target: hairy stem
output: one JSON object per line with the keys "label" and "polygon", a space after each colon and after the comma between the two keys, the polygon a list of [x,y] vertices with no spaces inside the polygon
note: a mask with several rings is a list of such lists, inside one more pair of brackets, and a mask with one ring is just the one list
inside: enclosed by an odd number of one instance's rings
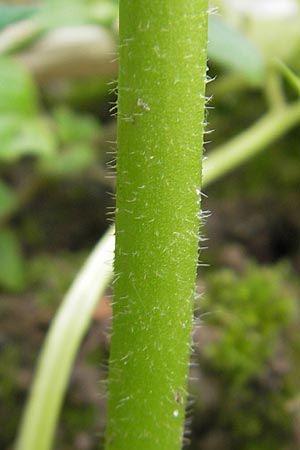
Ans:
{"label": "hairy stem", "polygon": [[[63,300],[60,308],[51,326],[46,342],[43,347],[30,396],[27,403],[19,435],[19,445],[18,450],[45,450],[51,448],[54,430],[73,363],[84,333],[84,329],[88,327],[91,320],[92,313],[98,301],[100,293],[110,281],[112,273],[111,266],[107,263],[104,270],[103,262],[106,258],[106,252],[113,253],[114,241],[113,237],[114,231],[112,226],[109,232],[103,237],[82,269],[78,277],[86,281],[78,298],[77,291],[78,278],[75,279],[68,293]],[[288,106],[281,112],[276,114],[270,113],[262,118],[237,138],[211,152],[204,164],[203,188],[207,186],[238,166],[242,162],[253,156],[297,124],[300,119],[300,103]],[[31,411],[43,411],[47,410],[47,415],[42,416],[47,423],[48,430],[43,437],[43,447],[40,441],[42,437],[40,431],[43,427],[36,412]],[[60,380],[60,389],[55,391],[55,395],[60,396],[53,409],[49,409],[48,398],[54,396],[53,385],[57,385],[57,380]],[[85,308],[80,315],[80,323],[84,326],[74,327],[74,315],[78,316],[78,301],[84,301]],[[61,354],[59,349],[66,349],[66,341],[71,352],[71,357],[65,358],[64,373],[61,369]],[[61,329],[61,316],[66,317],[66,310],[69,318],[67,322],[66,331],[70,325],[73,331],[71,335]],[[230,158],[231,165],[225,164],[231,147],[238,154],[239,158]],[[37,390],[36,386],[40,385],[44,379],[44,387],[43,392],[36,395]],[[253,129],[261,132],[255,132],[255,138],[250,141],[248,137]],[[54,371],[48,371],[48,361],[50,361]],[[54,351],[48,341],[55,342]],[[92,281],[94,276],[98,280],[97,284]],[[263,138],[266,131],[267,139]],[[103,254],[102,248],[106,249]],[[89,289],[92,284],[93,290]]]}
{"label": "hairy stem", "polygon": [[180,450],[183,429],[197,259],[200,197],[207,31],[207,4],[206,0],[178,1],[169,0],[161,1],[120,0],[120,57],[118,117],[117,192],[116,217],[115,280],[109,386],[108,423],[106,438],[106,450],[142,449],[147,450]]}

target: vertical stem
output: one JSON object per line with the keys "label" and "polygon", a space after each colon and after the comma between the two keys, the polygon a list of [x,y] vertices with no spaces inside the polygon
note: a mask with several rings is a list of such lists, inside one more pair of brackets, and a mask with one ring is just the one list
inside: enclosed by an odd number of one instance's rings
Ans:
{"label": "vertical stem", "polygon": [[106,450],[180,450],[183,429],[197,259],[201,178],[202,145],[207,33],[207,0],[201,0],[145,0],[120,0],[120,59],[118,115],[117,193],[115,270],[115,293],[109,381],[109,404]]}

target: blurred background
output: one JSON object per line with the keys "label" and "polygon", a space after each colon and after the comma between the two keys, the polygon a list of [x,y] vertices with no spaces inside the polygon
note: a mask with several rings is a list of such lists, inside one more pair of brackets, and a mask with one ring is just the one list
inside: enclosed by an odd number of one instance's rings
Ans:
{"label": "blurred background", "polygon": [[[87,256],[109,225],[108,213],[114,205],[113,194],[116,181],[107,164],[115,149],[116,119],[110,111],[116,100],[118,21],[118,3],[113,0],[46,0],[0,2],[0,377],[0,449],[11,450],[34,371],[37,357],[50,323],[68,287]],[[208,242],[200,256],[203,267],[199,269],[198,291],[203,294],[196,302],[197,326],[193,335],[194,347],[190,392],[193,405],[188,413],[190,434],[187,448],[194,450],[296,450],[300,448],[300,343],[299,339],[300,201],[300,135],[299,122],[285,128],[275,140],[267,139],[260,152],[204,188],[203,209],[208,212],[202,231]],[[281,111],[300,100],[300,6],[297,0],[222,0],[212,3],[209,27],[209,72],[207,120],[206,157],[239,135],[243,149],[243,132],[271,112]],[[108,333],[111,315],[109,291],[95,311],[92,323],[81,348],[71,377],[56,436],[54,450],[94,450],[99,448],[105,425],[105,389],[99,381],[105,379],[109,345]]]}

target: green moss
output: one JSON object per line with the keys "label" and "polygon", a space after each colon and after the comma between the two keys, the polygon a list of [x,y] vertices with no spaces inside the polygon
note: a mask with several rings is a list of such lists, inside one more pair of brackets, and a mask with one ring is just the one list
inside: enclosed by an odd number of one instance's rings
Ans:
{"label": "green moss", "polygon": [[218,387],[217,402],[211,406],[207,404],[203,407],[211,420],[206,429],[214,432],[221,429],[229,439],[231,450],[262,450],[295,448],[296,437],[292,422],[296,419],[295,412],[288,406],[299,394],[299,386],[294,374],[299,374],[300,364],[296,357],[299,353],[297,333],[299,322],[296,312],[299,307],[293,272],[288,264],[282,263],[272,267],[263,267],[250,264],[242,275],[226,268],[210,274],[207,278],[206,294],[202,303],[202,307],[205,314],[205,323],[203,332],[213,336],[205,347],[201,349],[201,368],[208,383],[214,382]]}

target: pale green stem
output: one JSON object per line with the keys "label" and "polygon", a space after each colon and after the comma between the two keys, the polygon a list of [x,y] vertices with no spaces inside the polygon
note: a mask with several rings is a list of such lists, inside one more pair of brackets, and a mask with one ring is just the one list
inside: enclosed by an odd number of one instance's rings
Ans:
{"label": "pale green stem", "polygon": [[39,361],[36,374],[24,415],[15,450],[49,450],[52,445],[54,431],[75,356],[84,335],[90,324],[91,316],[97,302],[103,294],[111,278],[112,270],[112,253],[114,245],[114,229],[113,227],[104,235],[93,251],[63,300],[49,331]]}
{"label": "pale green stem", "polygon": [[[64,299],[50,328],[48,336],[42,350],[39,362],[19,433],[18,445],[16,450],[49,450],[52,446],[53,434],[74,359],[85,332],[90,323],[93,311],[105,287],[109,283],[112,276],[112,267],[107,256],[113,253],[114,246],[113,225],[96,247],[86,263],[81,270]],[[210,153],[208,160],[204,161],[204,172],[203,187],[207,186],[235,168],[241,163],[265,148],[277,138],[285,133],[300,121],[300,104],[295,104],[282,111],[279,116],[281,125],[278,130],[278,120],[273,121],[274,114],[267,115],[243,133],[238,137]],[[239,158],[230,157],[230,164],[226,164],[226,159],[232,148]],[[254,130],[259,129],[260,133],[255,133],[256,139],[249,141],[248,135]],[[53,395],[57,397],[54,403],[54,409],[50,409],[48,401]],[[79,301],[84,308],[78,316],[77,314]],[[74,327],[74,316],[76,321],[80,319],[80,326]],[[267,140],[262,136],[264,128],[267,133]],[[64,365],[61,364],[63,350],[64,356]],[[76,292],[80,280],[80,293]],[[68,348],[70,352],[69,356],[64,353]],[[46,433],[43,438],[42,432],[46,427]],[[52,389],[59,384],[59,390]],[[107,259],[107,266],[103,263]],[[96,284],[92,281],[96,277]],[[66,332],[62,327],[66,326]],[[52,370],[47,369],[52,366]],[[72,332],[68,333],[69,328]]]}
{"label": "pale green stem", "polygon": [[206,186],[246,161],[264,149],[294,126],[300,121],[300,103],[298,102],[277,112],[272,112],[266,115],[252,126],[245,131],[210,153],[205,161],[203,171],[203,181]]}
{"label": "pale green stem", "polygon": [[300,94],[300,75],[295,73],[283,62],[279,60],[275,60],[274,62],[274,66],[278,69],[288,82],[294,89],[297,93],[299,96]]}
{"label": "pale green stem", "polygon": [[271,111],[279,111],[283,109],[287,104],[283,91],[282,80],[279,73],[274,67],[270,67],[267,72],[265,86],[265,96],[268,104]]}

